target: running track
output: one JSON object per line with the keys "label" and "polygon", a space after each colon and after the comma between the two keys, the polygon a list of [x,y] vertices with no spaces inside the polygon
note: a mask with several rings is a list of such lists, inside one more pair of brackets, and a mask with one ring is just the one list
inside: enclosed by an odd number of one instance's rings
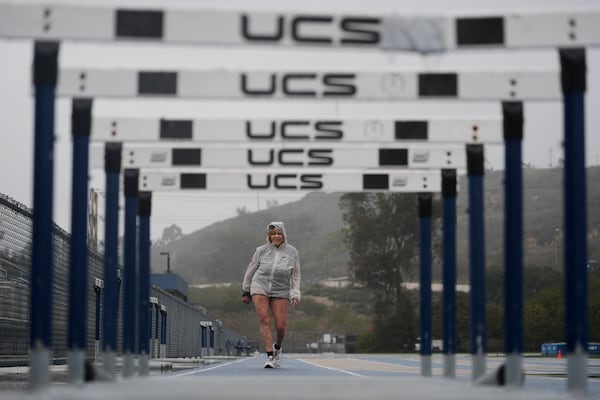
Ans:
{"label": "running track", "polygon": [[[122,399],[148,400],[159,399],[174,400],[225,399],[264,400],[269,399],[302,400],[341,399],[347,400],[412,399],[475,399],[480,400],[511,399],[574,399],[573,393],[567,392],[565,372],[567,365],[566,359],[543,358],[524,358],[523,363],[526,374],[525,385],[521,389],[473,385],[471,379],[471,360],[469,355],[457,355],[456,379],[442,378],[442,356],[437,354],[432,357],[433,377],[420,377],[420,361],[418,355],[370,355],[284,354],[283,366],[278,369],[264,369],[265,356],[261,355],[213,364],[205,367],[175,372],[167,375],[132,378],[111,383],[103,382],[87,384],[80,387],[69,385],[55,385],[40,393],[3,393],[3,400],[22,399],[64,399],[93,400]],[[600,398],[600,359],[589,359],[588,364],[588,393],[591,398]],[[503,357],[487,357],[487,372],[493,372],[503,361]]]}

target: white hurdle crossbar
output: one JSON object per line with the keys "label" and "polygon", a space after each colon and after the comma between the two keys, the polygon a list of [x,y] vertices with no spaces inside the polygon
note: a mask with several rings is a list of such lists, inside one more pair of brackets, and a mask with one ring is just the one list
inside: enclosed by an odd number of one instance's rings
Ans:
{"label": "white hurdle crossbar", "polygon": [[279,118],[214,119],[206,118],[142,118],[120,117],[95,117],[92,122],[92,132],[90,140],[94,142],[119,141],[138,142],[151,142],[174,141],[181,142],[260,143],[287,143],[308,142],[316,144],[385,143],[421,142],[456,143],[476,142],[495,144],[503,144],[502,126],[502,117],[445,117],[425,118],[396,116],[392,117],[377,116],[358,118],[342,117],[338,115],[318,118],[303,118],[299,117]]}
{"label": "white hurdle crossbar", "polygon": [[[270,145],[260,144],[247,145],[231,144],[205,144],[201,145],[185,143],[162,142],[155,144],[124,143],[122,150],[122,164],[128,168],[158,168],[183,167],[226,168],[250,168],[256,170],[272,168],[304,168],[308,170],[320,168],[332,169],[361,168],[373,169],[382,168],[417,169],[451,168],[466,170],[466,155],[464,145],[452,144],[419,143],[401,144],[381,144],[377,145],[361,143],[352,145],[291,143]],[[102,169],[104,165],[104,145],[95,144],[91,147],[90,168]]]}
{"label": "white hurdle crossbar", "polygon": [[461,15],[415,16],[373,12],[369,10],[342,12],[269,11],[248,9],[236,11],[229,10],[171,9],[128,7],[89,7],[70,4],[54,5],[32,4],[0,4],[0,37],[57,40],[67,39],[108,41],[138,40],[147,42],[180,43],[203,45],[247,45],[378,49],[426,53],[476,47],[513,49],[539,47],[590,46],[600,45],[600,10],[576,10],[572,8],[561,11],[540,10],[536,11]]}
{"label": "white hurdle crossbar", "polygon": [[291,99],[314,100],[322,99],[343,100],[424,100],[428,99],[493,101],[504,100],[520,100],[559,101],[561,97],[559,70],[500,70],[436,71],[428,72],[389,70],[385,71],[377,70],[370,71],[346,69],[333,70],[320,70],[316,69],[285,71],[253,70],[161,70],[113,69],[82,68],[64,68],[59,71],[57,95],[63,97],[153,98],[212,99]]}

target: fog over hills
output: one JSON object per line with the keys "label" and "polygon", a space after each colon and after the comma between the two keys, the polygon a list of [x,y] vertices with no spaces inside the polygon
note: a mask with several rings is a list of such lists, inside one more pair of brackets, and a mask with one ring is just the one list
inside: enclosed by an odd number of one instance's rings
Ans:
{"label": "fog over hills", "polygon": [[[341,229],[343,225],[342,214],[338,204],[341,193],[314,193],[308,194],[300,200],[252,213],[243,212],[239,215],[170,241],[157,241],[152,248],[152,272],[164,272],[166,268],[165,258],[160,252],[170,252],[171,270],[179,274],[191,283],[241,282],[244,271],[256,247],[264,243],[266,238],[266,225],[272,221],[285,221],[289,241],[300,250],[304,283],[330,278],[348,276],[348,251],[344,243]],[[562,268],[563,196],[562,188],[563,170],[559,168],[549,169],[523,168],[524,245],[525,266],[532,265]],[[486,257],[488,265],[503,265],[504,194],[503,189],[504,171],[488,171],[484,174]],[[457,203],[457,239],[458,282],[468,282],[468,177],[460,176]],[[591,167],[587,169],[588,193],[588,258],[597,260],[600,256],[600,213],[595,206],[600,198],[600,167]],[[434,279],[440,279],[442,268],[434,255]]]}

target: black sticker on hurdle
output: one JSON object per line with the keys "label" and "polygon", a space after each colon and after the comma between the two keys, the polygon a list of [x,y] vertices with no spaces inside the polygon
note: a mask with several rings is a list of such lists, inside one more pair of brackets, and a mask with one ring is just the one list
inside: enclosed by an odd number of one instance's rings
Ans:
{"label": "black sticker on hurdle", "polygon": [[116,9],[116,19],[115,34],[117,38],[148,38],[159,39],[163,37],[163,11],[138,10]]}
{"label": "black sticker on hurdle", "polygon": [[170,140],[173,139],[186,139],[191,140],[193,137],[193,120],[174,120],[160,119],[160,130],[159,135],[160,139]]}
{"label": "black sticker on hurdle", "polygon": [[181,165],[201,165],[201,148],[173,148],[172,151],[172,166]]}
{"label": "black sticker on hurdle", "polygon": [[379,166],[408,166],[408,149],[404,148],[396,149],[379,149]]}
{"label": "black sticker on hurdle", "polygon": [[206,189],[206,173],[180,173],[180,189]]}
{"label": "black sticker on hurdle", "polygon": [[419,96],[422,97],[435,96],[454,97],[458,97],[458,77],[456,73],[420,73],[418,77],[419,87]]}
{"label": "black sticker on hurdle", "polygon": [[363,189],[367,190],[368,189],[389,189],[389,178],[388,174],[363,174]]}
{"label": "black sticker on hurdle", "polygon": [[457,46],[480,45],[504,45],[504,21],[503,17],[488,17],[470,18],[456,18],[456,38]]}
{"label": "black sticker on hurdle", "polygon": [[395,121],[395,140],[428,140],[428,121]]}
{"label": "black sticker on hurdle", "polygon": [[148,72],[140,71],[138,74],[138,94],[143,95],[177,95],[177,72]]}

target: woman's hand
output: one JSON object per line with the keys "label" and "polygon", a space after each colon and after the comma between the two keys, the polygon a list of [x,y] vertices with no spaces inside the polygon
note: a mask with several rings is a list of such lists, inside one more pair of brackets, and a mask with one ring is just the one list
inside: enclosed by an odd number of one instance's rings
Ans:
{"label": "woman's hand", "polygon": [[296,298],[292,298],[290,302],[292,306],[295,306],[293,307],[297,306],[297,305],[299,302],[300,301]]}
{"label": "woman's hand", "polygon": [[243,295],[241,301],[243,302],[241,303],[247,304],[251,303],[252,300],[250,296],[246,295]]}

